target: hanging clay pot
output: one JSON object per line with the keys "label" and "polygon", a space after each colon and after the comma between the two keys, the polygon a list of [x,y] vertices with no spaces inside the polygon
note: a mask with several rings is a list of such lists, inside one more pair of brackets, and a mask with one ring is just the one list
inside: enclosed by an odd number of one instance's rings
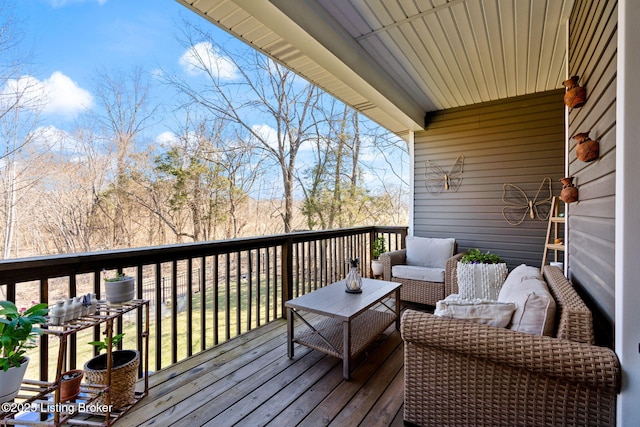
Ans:
{"label": "hanging clay pot", "polygon": [[576,108],[580,107],[584,105],[586,101],[586,89],[578,85],[579,76],[574,76],[569,79],[564,81],[563,84],[566,88],[566,93],[564,97],[564,103],[570,108]]}
{"label": "hanging clay pot", "polygon": [[560,199],[566,203],[574,202],[578,200],[578,190],[573,184],[573,177],[566,177],[559,180],[563,183],[563,188],[560,194]]}
{"label": "hanging clay pot", "polygon": [[583,133],[579,133],[573,136],[573,139],[577,140],[576,155],[578,159],[584,162],[590,162],[597,159],[599,156],[599,143],[589,138],[589,132],[585,132]]}

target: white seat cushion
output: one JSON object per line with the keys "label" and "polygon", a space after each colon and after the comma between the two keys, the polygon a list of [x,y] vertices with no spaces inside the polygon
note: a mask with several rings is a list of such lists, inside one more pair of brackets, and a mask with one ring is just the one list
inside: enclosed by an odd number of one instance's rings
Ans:
{"label": "white seat cushion", "polygon": [[392,276],[397,278],[440,283],[444,283],[445,275],[445,268],[437,268],[408,265],[394,265],[392,268]]}
{"label": "white seat cushion", "polygon": [[406,241],[406,264],[411,265],[444,269],[446,266],[446,262],[453,254],[455,243],[455,239],[451,238],[428,238],[412,236],[407,236]]}

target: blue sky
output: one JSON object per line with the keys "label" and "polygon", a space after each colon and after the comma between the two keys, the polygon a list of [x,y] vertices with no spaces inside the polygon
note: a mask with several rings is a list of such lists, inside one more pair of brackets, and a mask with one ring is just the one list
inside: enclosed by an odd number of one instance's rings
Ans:
{"label": "blue sky", "polygon": [[51,90],[53,98],[44,112],[44,119],[50,124],[62,129],[68,126],[78,114],[92,106],[95,101],[91,92],[96,73],[98,69],[127,71],[138,65],[149,72],[158,69],[179,71],[182,66],[179,59],[186,53],[177,40],[178,24],[184,19],[203,24],[227,43],[241,43],[233,40],[229,36],[173,0],[20,0],[14,6],[19,28],[23,35],[22,49],[33,53],[29,61],[29,74]]}
{"label": "blue sky", "polygon": [[[181,73],[189,78],[198,79],[188,68],[188,53],[177,39],[183,19],[199,24],[213,34],[217,42],[233,50],[235,46],[245,49],[245,45],[173,0],[19,0],[13,5],[19,28],[24,36],[22,50],[32,52],[29,62],[29,78],[34,79],[50,97],[42,116],[44,126],[63,131],[72,129],[77,118],[84,112],[95,108],[94,79],[98,70],[127,72],[138,66],[149,72],[156,70]],[[151,128],[146,130],[144,137],[148,141],[171,141],[169,130],[177,128],[170,115]],[[372,159],[372,164],[379,163],[378,170],[387,169],[388,164]],[[157,96],[171,96],[172,91],[159,89]],[[269,128],[263,123],[254,123],[261,129]],[[165,104],[172,104],[169,97]]]}

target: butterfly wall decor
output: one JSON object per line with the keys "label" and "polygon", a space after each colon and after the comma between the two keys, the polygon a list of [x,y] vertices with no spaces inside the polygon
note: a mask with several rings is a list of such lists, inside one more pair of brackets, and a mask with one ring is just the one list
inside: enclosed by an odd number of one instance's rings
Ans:
{"label": "butterfly wall decor", "polygon": [[435,162],[427,160],[425,167],[425,186],[427,191],[431,194],[435,195],[440,194],[443,190],[457,192],[461,184],[462,179],[464,156],[460,154],[447,173]]}
{"label": "butterfly wall decor", "polygon": [[502,200],[506,205],[502,210],[504,219],[511,225],[517,226],[523,222],[528,215],[531,219],[536,219],[544,221],[548,220],[550,214],[552,198],[551,178],[547,177],[542,181],[534,198],[530,199],[524,191],[519,187],[510,183],[503,184],[503,193]]}

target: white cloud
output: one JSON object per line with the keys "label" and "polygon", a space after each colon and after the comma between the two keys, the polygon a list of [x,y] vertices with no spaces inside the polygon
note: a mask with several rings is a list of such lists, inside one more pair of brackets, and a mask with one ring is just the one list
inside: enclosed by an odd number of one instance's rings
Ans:
{"label": "white cloud", "polygon": [[210,42],[200,42],[186,50],[184,54],[179,58],[179,63],[185,72],[192,76],[197,76],[205,73],[205,71],[224,80],[234,80],[238,75],[238,70],[234,63],[227,57],[220,54],[213,46]]}
{"label": "white cloud", "polygon": [[69,117],[74,117],[81,111],[91,108],[93,101],[91,94],[86,90],[81,88],[72,79],[60,72],[56,71],[47,79],[42,82],[46,101],[44,112],[54,114],[58,114]]}
{"label": "white cloud", "polygon": [[272,147],[278,147],[278,143],[277,132],[274,128],[266,124],[261,124],[259,125],[253,125],[252,128],[253,132],[258,135],[261,139],[265,141]]}
{"label": "white cloud", "polygon": [[57,70],[49,78],[42,81],[32,76],[24,76],[17,79],[8,80],[5,85],[0,91],[0,104],[3,109],[17,102],[21,107],[50,114],[56,114],[73,118],[80,112],[91,107],[93,103],[91,94],[86,90],[81,88],[67,76]]}
{"label": "white cloud", "polygon": [[155,137],[155,141],[158,145],[168,147],[172,146],[178,143],[180,141],[179,140],[178,136],[174,133],[170,131],[166,131],[161,133]]}

